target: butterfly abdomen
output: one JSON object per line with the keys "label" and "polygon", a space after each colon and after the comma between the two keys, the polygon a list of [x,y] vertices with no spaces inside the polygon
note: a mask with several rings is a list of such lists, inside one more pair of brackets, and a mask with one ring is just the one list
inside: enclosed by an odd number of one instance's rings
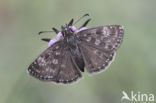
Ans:
{"label": "butterfly abdomen", "polygon": [[80,68],[80,71],[84,72],[84,66],[85,66],[83,58],[78,45],[78,41],[77,38],[76,38],[72,35],[68,37],[67,37],[66,41],[67,39],[68,49],[70,50],[71,56],[74,62],[78,68],[79,70]]}

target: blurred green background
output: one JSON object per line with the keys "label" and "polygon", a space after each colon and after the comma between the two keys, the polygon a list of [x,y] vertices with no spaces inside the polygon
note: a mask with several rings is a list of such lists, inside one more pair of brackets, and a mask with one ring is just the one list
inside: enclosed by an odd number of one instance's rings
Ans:
{"label": "blurred green background", "polygon": [[[0,3],[0,103],[126,103],[121,101],[122,93],[124,89],[129,95],[130,91],[145,93],[151,93],[156,96],[156,33],[156,0],[76,0],[7,0],[1,0]],[[123,43],[118,51],[115,59],[108,70],[97,75],[90,76],[86,73],[84,73],[83,78],[77,83],[65,86],[63,85],[57,85],[53,83],[48,83],[42,82],[28,75],[26,71],[30,63],[41,53],[47,48],[48,44],[39,40],[43,37],[57,37],[54,35],[46,34],[38,37],[37,33],[42,30],[51,30],[52,27],[60,28],[60,25],[68,23],[71,18],[77,19],[85,13],[89,13],[92,20],[88,26],[89,28],[98,26],[115,24],[124,25],[125,29],[125,34]],[[83,23],[86,20],[84,19],[76,25],[77,27]]]}

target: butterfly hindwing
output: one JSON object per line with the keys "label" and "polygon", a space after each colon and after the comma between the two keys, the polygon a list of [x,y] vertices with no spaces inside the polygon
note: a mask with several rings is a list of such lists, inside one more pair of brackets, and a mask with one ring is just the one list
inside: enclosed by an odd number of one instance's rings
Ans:
{"label": "butterfly hindwing", "polygon": [[113,52],[106,52],[96,48],[87,44],[84,44],[80,46],[82,54],[84,59],[85,65],[86,68],[88,73],[92,73],[99,72],[102,70],[104,70],[108,65],[109,67],[109,65],[113,59],[115,55],[115,53]]}
{"label": "butterfly hindwing", "polygon": [[79,71],[73,63],[73,62],[70,55],[68,50],[66,50],[66,46],[63,42],[62,40],[59,41],[55,43],[55,44],[51,46],[47,49],[31,64],[28,69],[29,74],[43,81],[53,81],[57,83],[69,83],[76,80],[80,77],[81,77],[81,73]]}
{"label": "butterfly hindwing", "polygon": [[66,51],[64,58],[62,58],[62,62],[61,63],[59,72],[55,81],[55,82],[59,82],[57,83],[61,82],[67,84],[65,83],[70,83],[77,80],[82,77],[81,73],[79,69],[72,59],[71,54],[69,51]]}

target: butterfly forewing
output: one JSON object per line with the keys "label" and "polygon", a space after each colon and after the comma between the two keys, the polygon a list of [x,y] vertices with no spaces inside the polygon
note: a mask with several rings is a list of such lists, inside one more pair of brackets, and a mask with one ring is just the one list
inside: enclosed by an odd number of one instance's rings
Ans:
{"label": "butterfly forewing", "polygon": [[80,77],[81,77],[81,75],[80,73],[72,62],[74,62],[69,58],[71,58],[69,54],[68,53],[68,49],[67,51],[66,46],[62,40],[60,40],[50,47],[43,52],[33,63],[29,66],[28,71],[30,74],[38,79],[45,81],[53,81],[57,83],[69,83],[73,81],[74,81]]}
{"label": "butterfly forewing", "polygon": [[103,26],[89,29],[78,32],[76,35],[81,41],[87,43],[92,46],[97,47],[95,48],[101,49],[106,51],[110,51],[111,52],[117,50],[120,45],[122,42],[124,32],[123,30],[123,26],[117,25],[111,25],[109,26]]}
{"label": "butterfly forewing", "polygon": [[100,71],[105,69],[110,63],[113,60],[115,52],[119,47],[122,42],[123,36],[124,30],[123,32],[123,27],[118,25],[113,25],[109,26],[105,26],[94,28],[89,29],[81,31],[76,34],[77,38],[81,41],[80,47],[82,52],[85,63],[86,68],[89,73],[99,72]]}

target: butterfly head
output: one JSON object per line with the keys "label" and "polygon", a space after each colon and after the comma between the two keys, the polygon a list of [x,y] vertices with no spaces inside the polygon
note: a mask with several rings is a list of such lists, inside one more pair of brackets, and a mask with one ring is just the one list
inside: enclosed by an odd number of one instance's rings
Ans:
{"label": "butterfly head", "polygon": [[[83,17],[88,16],[90,15],[86,14],[84,15],[78,19],[78,20],[74,22],[74,19],[71,19],[69,23],[65,25],[61,26],[61,30],[60,31],[55,28],[52,28],[53,31],[41,31],[38,33],[39,35],[43,33],[50,32],[55,32],[57,35],[58,39],[63,39],[65,37],[69,37],[69,36],[77,33],[83,30],[87,29],[86,26],[91,19],[89,19],[85,22],[84,23],[81,27],[77,30],[75,26],[72,25],[74,25],[82,19]],[[56,41],[57,40],[53,39],[52,40],[49,38],[42,38],[43,41],[49,42],[49,46],[53,45]]]}
{"label": "butterfly head", "polygon": [[67,25],[61,26],[61,32],[64,38],[65,37],[73,34],[76,30],[75,26],[70,26],[66,24]]}

